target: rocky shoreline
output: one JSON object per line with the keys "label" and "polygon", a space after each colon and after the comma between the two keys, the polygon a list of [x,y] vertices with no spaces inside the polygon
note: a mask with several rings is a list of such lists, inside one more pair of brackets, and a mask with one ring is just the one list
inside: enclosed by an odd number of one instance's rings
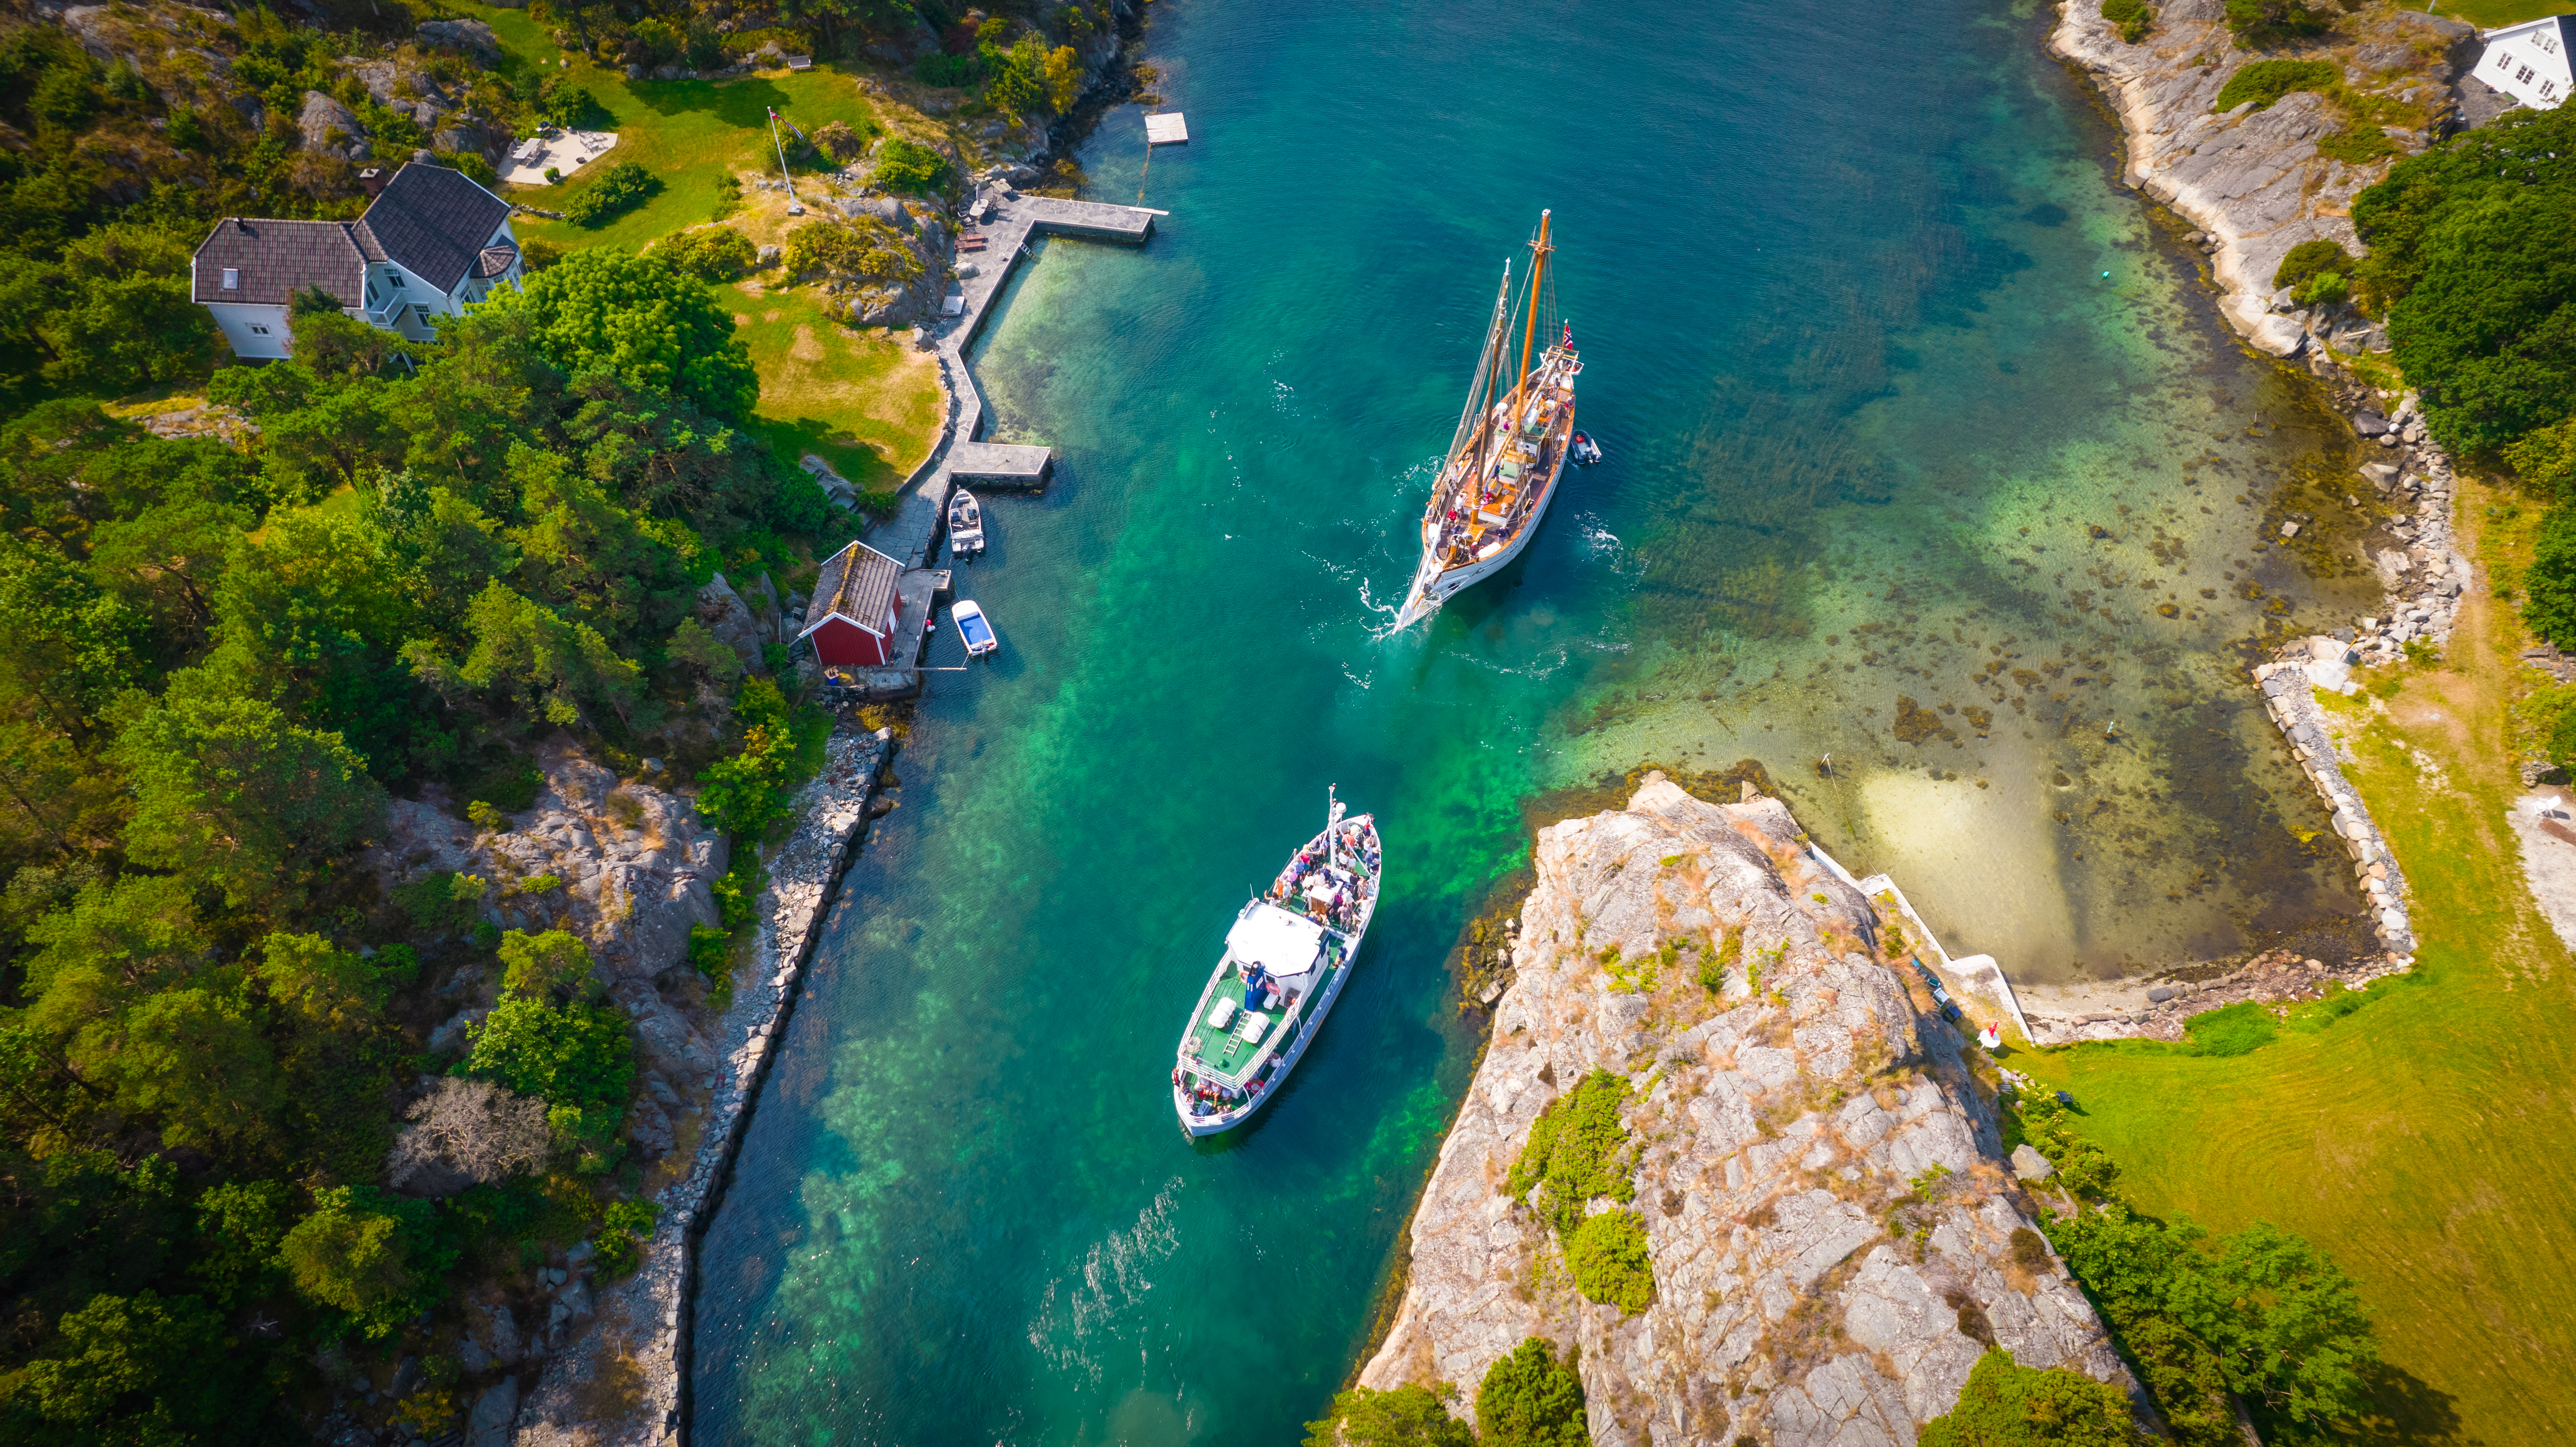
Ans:
{"label": "rocky shoreline", "polygon": [[572,1304],[559,1300],[550,1328],[574,1327],[522,1403],[513,1377],[476,1403],[466,1447],[558,1447],[640,1447],[687,1440],[686,1384],[697,1245],[722,1196],[734,1159],[840,878],[863,835],[869,805],[895,747],[890,729],[861,734],[844,728],[831,736],[824,770],[794,801],[797,830],[763,857],[770,884],[759,899],[756,937],[730,1006],[709,1028],[721,1056],[685,1173],[654,1195],[663,1212],[634,1275],[587,1294],[588,1319],[572,1323]]}
{"label": "rocky shoreline", "polygon": [[[1780,1447],[1896,1447],[1952,1404],[1981,1350],[1999,1343],[2027,1366],[2065,1365],[2136,1392],[2092,1309],[2034,1229],[2037,1207],[2003,1157],[1992,1066],[1945,1023],[1903,961],[1905,921],[1816,861],[1787,807],[1744,786],[1740,803],[1709,804],[1650,772],[1626,806],[1539,831],[1532,887],[1509,939],[1512,973],[1495,1006],[1491,1038],[1410,1225],[1408,1278],[1391,1328],[1359,1378],[1368,1387],[1453,1383],[1467,1405],[1490,1365],[1532,1334],[1579,1348],[1592,1442],[1604,1447],[1718,1447],[1750,1438]],[[1616,1077],[1634,1204],[1596,1196],[1582,1215],[1632,1208],[1651,1264],[1652,1298],[1636,1311],[1587,1298],[1533,1202],[1503,1192],[1543,1110],[1601,1076]]]}

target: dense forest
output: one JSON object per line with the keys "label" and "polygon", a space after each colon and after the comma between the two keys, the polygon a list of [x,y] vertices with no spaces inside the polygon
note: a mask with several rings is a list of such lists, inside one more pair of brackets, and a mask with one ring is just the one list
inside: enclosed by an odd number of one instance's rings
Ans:
{"label": "dense forest", "polygon": [[[707,288],[655,259],[577,251],[417,346],[351,320],[318,293],[293,308],[293,362],[235,367],[187,290],[188,255],[220,215],[354,216],[363,203],[346,162],[317,157],[276,120],[308,88],[360,102],[343,58],[380,42],[244,13],[185,12],[197,45],[227,62],[197,75],[102,60],[45,22],[0,21],[0,450],[7,525],[0,558],[0,1052],[0,1444],[305,1441],[354,1363],[417,1361],[388,1412],[424,1436],[456,1423],[458,1364],[433,1344],[457,1282],[524,1271],[578,1241],[614,1272],[653,1219],[620,1126],[637,1085],[629,1032],[572,934],[503,932],[478,917],[479,879],[456,874],[389,891],[359,862],[398,797],[434,796],[480,812],[527,807],[534,745],[567,735],[620,774],[658,753],[721,829],[756,832],[794,781],[798,715],[775,652],[749,667],[691,616],[697,590],[716,570],[787,577],[810,565],[813,539],[850,535],[813,481],[740,430],[760,383]],[[407,1104],[431,1078],[462,1082],[504,1170],[435,1201],[392,1191],[386,1164]],[[470,966],[500,982],[497,1007],[457,1048],[430,1050],[436,985]],[[454,80],[486,122],[508,128],[550,101],[453,59]],[[205,399],[175,425],[147,404],[162,394]]]}

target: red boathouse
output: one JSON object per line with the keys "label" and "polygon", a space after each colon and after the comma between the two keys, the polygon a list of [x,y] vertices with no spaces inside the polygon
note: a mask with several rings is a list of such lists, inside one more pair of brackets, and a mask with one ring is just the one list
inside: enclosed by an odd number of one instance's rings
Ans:
{"label": "red boathouse", "polygon": [[854,541],[822,564],[799,641],[811,639],[818,661],[828,667],[874,668],[911,660],[902,656],[897,638],[898,582],[903,568],[895,559]]}

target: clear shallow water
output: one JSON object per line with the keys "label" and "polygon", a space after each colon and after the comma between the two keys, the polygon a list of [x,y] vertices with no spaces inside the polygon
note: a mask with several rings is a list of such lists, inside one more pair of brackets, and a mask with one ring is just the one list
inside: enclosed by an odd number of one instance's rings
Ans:
{"label": "clear shallow water", "polygon": [[[1054,443],[1061,481],[1045,498],[992,501],[993,552],[961,579],[1006,640],[995,667],[941,679],[899,764],[903,799],[850,874],[703,1262],[694,1389],[702,1441],[1157,1444],[1291,1440],[1351,1367],[1402,1222],[1474,1061],[1445,962],[1465,918],[1525,853],[1524,806],[1647,760],[1713,768],[1757,758],[1847,863],[1896,870],[1954,950],[1989,949],[2024,978],[2209,952],[2349,909],[2336,869],[2299,841],[2318,821],[2238,678],[2267,607],[2307,627],[2366,607],[2366,576],[2330,542],[2348,516],[2324,426],[2268,368],[2225,347],[2179,253],[2106,181],[2112,134],[2019,20],[1959,5],[1717,16],[1702,30],[1568,4],[1516,14],[1437,0],[1312,13],[1162,0],[1150,54],[1196,139],[1154,157],[1145,200],[1175,213],[1143,252],[1054,242],[1024,271],[979,364],[1004,435]],[[1570,482],[1523,564],[1404,636],[1386,628],[1414,559],[1405,535],[1455,411],[1496,269],[1545,205],[1558,207],[1560,298],[1588,355],[1583,422],[1614,455]],[[1293,1082],[1248,1133],[1193,1147],[1168,1117],[1169,1052],[1235,903],[1319,825],[1327,782],[1382,818],[1389,891],[1351,986]],[[1142,149],[1133,110],[1112,117],[1083,157],[1100,198],[1134,200]],[[2250,548],[2288,509],[2316,514],[2299,556]]]}

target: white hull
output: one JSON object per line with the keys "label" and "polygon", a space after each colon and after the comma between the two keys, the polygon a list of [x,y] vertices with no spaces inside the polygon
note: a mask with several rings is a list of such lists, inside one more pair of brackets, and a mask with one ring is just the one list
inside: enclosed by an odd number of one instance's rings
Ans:
{"label": "white hull", "polygon": [[[1350,978],[1378,900],[1380,870],[1367,875],[1371,886],[1356,899],[1351,930],[1327,932],[1344,942],[1340,964],[1332,968],[1320,992],[1296,1013],[1296,1034],[1262,1084],[1237,1105],[1207,1114],[1196,1113],[1186,1078],[1179,1073],[1190,1068],[1186,1055],[1172,1086],[1172,1101],[1178,1121],[1187,1135],[1195,1139],[1217,1135],[1247,1122],[1278,1094],[1319,1032]],[[1231,975],[1231,955],[1221,960],[1194,1008],[1193,1023],[1204,1018]],[[1379,844],[1371,815],[1357,815],[1333,827],[1362,826],[1370,844]],[[1309,844],[1319,844],[1334,831],[1330,828]],[[1190,1035],[1184,1032],[1185,1050]]]}
{"label": "white hull", "polygon": [[1424,528],[1424,554],[1395,627],[1403,628],[1428,617],[1450,598],[1500,571],[1524,551],[1548,509],[1564,467],[1564,455],[1560,452],[1537,500],[1526,519],[1502,549],[1489,558],[1443,572],[1435,548],[1436,531],[1427,523]]}

